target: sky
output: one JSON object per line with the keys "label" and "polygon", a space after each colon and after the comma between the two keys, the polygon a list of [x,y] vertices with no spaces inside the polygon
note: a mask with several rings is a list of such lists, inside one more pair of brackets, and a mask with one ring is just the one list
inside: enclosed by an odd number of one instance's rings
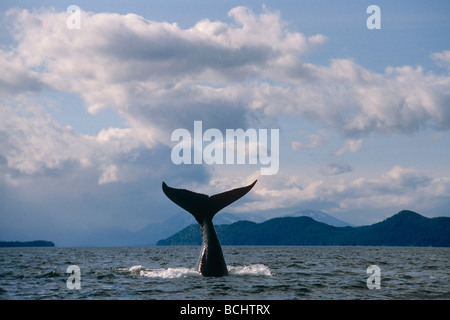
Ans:
{"label": "sky", "polygon": [[[212,195],[259,180],[250,193],[226,209],[244,218],[249,214],[269,218],[307,209],[317,209],[355,225],[366,225],[381,221],[404,209],[413,210],[427,217],[450,216],[450,1],[428,1],[197,1],[1,1],[0,10],[0,240],[48,239],[72,245],[85,234],[109,228],[137,231],[149,224],[162,221],[181,210],[162,194],[161,183]],[[224,133],[229,129],[279,130],[279,170],[273,175],[261,175],[262,164],[174,164],[170,155],[177,142],[170,139],[174,130],[181,128],[193,133],[195,121],[202,121],[203,131],[212,128]],[[79,7],[79,25],[67,9],[71,4]],[[366,9],[374,3],[380,10],[377,17]],[[372,18],[377,18],[381,28],[367,28]]]}

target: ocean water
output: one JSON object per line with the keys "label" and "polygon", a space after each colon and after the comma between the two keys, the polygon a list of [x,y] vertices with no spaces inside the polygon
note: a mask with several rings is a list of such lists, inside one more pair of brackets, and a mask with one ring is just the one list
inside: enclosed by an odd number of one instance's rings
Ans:
{"label": "ocean water", "polygon": [[[201,247],[151,247],[138,247],[38,248],[0,248],[0,300],[7,300],[81,300],[109,300],[113,299],[128,300],[218,300],[223,299],[256,300],[277,300],[300,299],[316,300],[381,299],[450,299],[450,248],[382,247],[270,247],[223,246],[223,251],[229,270],[229,276],[220,278],[204,278],[195,269]],[[376,264],[380,273],[367,273],[367,267]],[[68,266],[78,266],[79,273],[67,273]],[[375,277],[379,278],[379,288],[368,289],[376,284]]]}

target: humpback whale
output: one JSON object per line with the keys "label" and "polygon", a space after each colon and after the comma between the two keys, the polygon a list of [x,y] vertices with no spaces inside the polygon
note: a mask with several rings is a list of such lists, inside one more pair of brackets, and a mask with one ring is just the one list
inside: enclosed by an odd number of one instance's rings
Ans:
{"label": "humpback whale", "polygon": [[177,189],[170,187],[163,181],[162,188],[166,196],[176,204],[187,211],[192,214],[201,227],[202,239],[202,250],[198,265],[198,270],[204,277],[218,277],[228,275],[228,270],[223,255],[221,246],[212,222],[214,215],[227,206],[239,199],[251,190],[258,180],[256,180],[248,186],[234,189],[211,196],[194,192],[186,189]]}

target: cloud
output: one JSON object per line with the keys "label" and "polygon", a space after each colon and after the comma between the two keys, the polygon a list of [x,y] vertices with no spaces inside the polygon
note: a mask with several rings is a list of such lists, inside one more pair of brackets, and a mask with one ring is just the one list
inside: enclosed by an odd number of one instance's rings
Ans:
{"label": "cloud", "polygon": [[0,92],[3,94],[13,95],[20,92],[31,92],[38,91],[44,86],[36,73],[31,71],[26,68],[19,58],[15,57],[13,53],[0,50],[0,68],[2,71],[0,75]]}
{"label": "cloud", "polygon": [[2,153],[6,159],[9,167],[26,174],[33,174],[41,172],[45,169],[54,169],[62,165],[62,162],[82,160],[86,151],[85,147],[89,148],[90,140],[81,138],[69,127],[62,127],[45,114],[39,107],[22,107],[18,105],[13,108],[7,105],[2,105],[0,109],[2,120],[0,123],[0,132],[2,132],[3,139],[0,140]]}
{"label": "cloud", "polygon": [[293,141],[291,142],[292,150],[296,151],[301,150],[309,149],[313,149],[319,146],[320,146],[326,142],[326,138],[322,135],[313,134],[308,136],[309,141],[306,143],[299,142],[297,141]]}
{"label": "cloud", "polygon": [[394,183],[402,187],[410,188],[414,189],[421,186],[428,185],[432,180],[431,178],[421,174],[416,169],[412,168],[403,168],[399,166],[396,166],[386,173],[385,177],[389,179]]}
{"label": "cloud", "polygon": [[353,168],[351,165],[342,163],[331,163],[321,168],[321,173],[325,175],[339,175],[345,173],[350,172],[354,169]]}
{"label": "cloud", "polygon": [[[406,208],[412,208],[420,212],[429,210],[430,206],[437,207],[448,204],[448,193],[450,189],[450,178],[433,178],[413,168],[407,168],[395,166],[386,172],[380,174],[378,178],[369,178],[362,176],[345,179],[337,174],[340,166],[330,165],[331,174],[326,180],[310,176],[306,172],[298,175],[292,173],[286,174],[279,174],[276,178],[269,181],[260,179],[251,196],[251,202],[240,205],[235,208],[235,212],[254,212],[259,210],[263,212],[278,208],[278,215],[280,209],[287,213],[291,213],[300,208],[319,208],[331,213],[351,212],[355,215],[349,217],[354,221],[365,221],[369,215],[374,223],[394,213]],[[349,166],[341,165],[344,169],[343,171],[351,170]]]}
{"label": "cloud", "polygon": [[118,172],[118,167],[115,165],[110,165],[105,168],[100,178],[99,179],[98,183],[101,184],[107,183],[119,181],[118,180],[117,176]]}
{"label": "cloud", "polygon": [[[16,9],[7,12],[15,27],[13,32],[18,44],[13,57],[7,58],[24,64],[14,75],[40,80],[40,86],[79,94],[92,114],[108,107],[116,110],[134,130],[141,142],[150,147],[158,143],[167,143],[168,130],[188,126],[200,117],[215,127],[235,124],[242,127],[249,126],[249,120],[281,114],[312,119],[331,127],[353,140],[375,133],[411,133],[431,127],[447,131],[450,127],[450,115],[446,107],[450,100],[450,93],[446,89],[450,84],[449,75],[438,75],[424,71],[421,67],[388,67],[384,73],[375,73],[348,59],[335,59],[327,66],[319,66],[303,62],[302,55],[327,41],[323,34],[309,36],[288,30],[279,13],[266,10],[258,15],[244,7],[237,7],[229,11],[230,22],[202,20],[186,30],[173,23],[151,21],[134,14],[120,14],[82,12],[82,30],[70,30],[65,26],[66,13],[50,11],[32,12]],[[440,60],[446,59],[443,52],[432,56]],[[15,81],[10,80],[6,90],[13,90]],[[296,143],[295,148],[305,147]]]}
{"label": "cloud", "polygon": [[[15,17],[16,37],[20,42],[19,54],[27,65],[46,67],[47,82],[55,86],[66,86],[66,83],[84,85],[84,79],[118,83],[130,81],[144,81],[155,80],[174,83],[184,80],[212,80],[216,83],[247,79],[286,66],[288,60],[299,57],[311,47],[323,42],[323,36],[318,35],[308,38],[301,34],[286,31],[278,13],[269,12],[258,15],[243,7],[236,7],[228,13],[234,23],[212,22],[206,19],[199,22],[190,29],[180,29],[177,24],[150,21],[134,14],[121,15],[104,13],[98,14],[83,12],[83,27],[80,31],[68,30],[62,22],[67,18],[66,14],[53,12],[31,13],[26,10],[10,10],[9,15]],[[32,54],[29,50],[31,47],[36,48]],[[70,80],[64,77],[69,75],[73,78]],[[58,80],[64,80],[61,84]]]}
{"label": "cloud", "polygon": [[[283,80],[293,67],[301,66],[301,54],[324,42],[326,37],[319,35],[307,37],[300,33],[288,31],[278,12],[267,11],[258,15],[243,6],[229,11],[230,23],[203,19],[187,30],[173,23],[151,21],[134,14],[122,14],[82,12],[82,29],[71,30],[66,27],[67,13],[44,9],[32,12],[20,9],[12,9],[5,13],[12,25],[11,29],[18,46],[8,52],[1,52],[0,63],[6,67],[2,89],[15,96],[12,101],[3,101],[5,116],[2,126],[12,143],[3,149],[10,168],[28,174],[35,174],[46,168],[58,168],[71,161],[84,166],[95,165],[102,173],[99,182],[116,181],[121,174],[105,175],[104,168],[113,168],[118,157],[141,148],[154,148],[161,144],[170,145],[170,132],[178,128],[191,128],[194,120],[202,119],[206,126],[220,129],[249,126],[250,119],[257,119],[262,116],[258,107],[258,96],[264,99],[265,91],[280,88],[258,80],[270,75]],[[28,90],[47,90],[51,92],[68,92],[80,95],[88,111],[94,114],[105,108],[114,109],[125,121],[129,128],[104,128],[96,137],[77,134],[71,127],[63,127],[50,117],[45,104],[35,105],[36,113],[26,115],[17,109],[17,103]]]}
{"label": "cloud", "polygon": [[445,50],[441,52],[433,53],[431,56],[431,58],[436,61],[437,64],[444,67],[448,69],[450,69],[450,50]]}
{"label": "cloud", "polygon": [[88,111],[94,114],[105,108],[115,109],[134,130],[135,138],[148,147],[152,147],[159,143],[168,143],[171,130],[192,125],[193,121],[201,119],[212,127],[223,128],[234,126],[246,127],[250,105],[254,105],[252,96],[264,89],[258,81],[254,84],[245,84],[248,80],[284,72],[300,62],[301,54],[324,41],[324,37],[316,35],[310,38],[298,33],[286,31],[278,13],[267,12],[257,15],[243,7],[236,7],[229,12],[232,23],[202,20],[191,28],[182,29],[173,23],[151,21],[134,14],[121,15],[115,14],[82,12],[82,29],[70,31],[65,25],[66,13],[47,11],[32,12],[16,9],[10,10],[8,14],[14,25],[14,36],[18,43],[16,50],[16,59],[22,61],[24,70],[37,70],[36,75],[48,89],[79,94],[85,103]]}
{"label": "cloud", "polygon": [[77,164],[81,169],[114,161],[123,155],[142,146],[131,136],[131,129],[116,129],[102,130],[96,137],[79,134],[69,126],[63,126],[58,123],[41,107],[32,105],[33,100],[26,99],[21,102],[16,102],[13,106],[5,104],[1,105],[0,112],[1,117],[0,128],[2,135],[0,142],[2,156],[6,159],[9,168],[27,175],[41,174],[48,170],[63,168],[65,164],[70,163]]}
{"label": "cloud", "polygon": [[[248,127],[278,115],[312,119],[333,129],[347,138],[347,143],[334,154],[359,151],[365,136],[378,133],[411,133],[426,129],[448,130],[450,126],[450,113],[446,107],[450,101],[449,76],[426,72],[420,67],[388,67],[384,73],[375,73],[349,59],[333,59],[327,67],[303,62],[303,55],[325,42],[327,38],[320,34],[308,36],[288,29],[279,12],[265,10],[259,15],[244,7],[236,7],[229,11],[229,21],[212,21],[204,18],[189,28],[182,29],[175,23],[152,21],[135,14],[96,13],[82,12],[82,29],[71,30],[66,27],[67,13],[44,9],[32,12],[20,9],[11,9],[6,14],[12,26],[12,32],[17,45],[13,50],[0,52],[0,63],[6,71],[2,75],[2,90],[10,94],[18,94],[42,89],[68,92],[80,95],[88,111],[94,114],[106,108],[114,109],[130,128],[123,129],[105,128],[96,139],[80,136],[76,143],[88,148],[102,142],[118,152],[128,152],[139,147],[153,148],[160,144],[170,145],[170,132],[177,128],[191,128],[193,121],[201,119],[207,126],[221,129],[239,127]],[[316,147],[325,141],[318,135],[310,135],[308,142],[292,141],[292,149],[297,150]],[[435,60],[446,61],[447,51],[431,55]],[[80,152],[86,164],[96,152]],[[67,129],[55,128],[60,133]],[[61,157],[53,163],[64,161]]]}
{"label": "cloud", "polygon": [[334,153],[335,156],[339,156],[345,153],[346,152],[350,152],[354,153],[359,151],[362,147],[362,139],[356,139],[358,140],[351,139],[347,139],[344,144],[340,149],[335,152]]}

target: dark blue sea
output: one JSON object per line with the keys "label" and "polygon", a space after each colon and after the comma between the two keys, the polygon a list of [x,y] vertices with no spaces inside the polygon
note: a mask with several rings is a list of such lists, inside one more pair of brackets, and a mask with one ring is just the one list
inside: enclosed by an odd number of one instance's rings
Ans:
{"label": "dark blue sea", "polygon": [[[450,299],[450,248],[386,247],[277,247],[223,246],[224,255],[229,271],[229,276],[218,278],[204,278],[195,270],[201,247],[166,247],[151,246],[144,247],[0,248],[0,300],[149,300],[235,300],[277,300],[300,299],[317,300],[390,299],[394,300],[417,299]],[[378,272],[368,270],[368,266],[375,266]]]}

